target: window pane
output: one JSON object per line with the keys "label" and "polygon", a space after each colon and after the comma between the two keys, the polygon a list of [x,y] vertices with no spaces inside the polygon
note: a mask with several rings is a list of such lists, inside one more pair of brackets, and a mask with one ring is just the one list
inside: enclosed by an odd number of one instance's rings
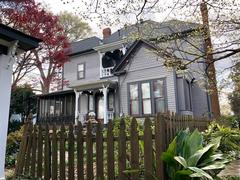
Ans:
{"label": "window pane", "polygon": [[143,99],[148,98],[150,98],[150,83],[145,83],[141,84],[142,93],[142,97]]}
{"label": "window pane", "polygon": [[84,71],[84,64],[79,64],[78,67],[78,71]]}
{"label": "window pane", "polygon": [[145,99],[147,100],[143,100],[143,114],[151,114],[151,100],[149,99]]}
{"label": "window pane", "polygon": [[134,84],[130,85],[130,97],[132,100],[137,99],[138,99],[138,85],[137,84]]}
{"label": "window pane", "polygon": [[84,72],[82,71],[80,72],[79,73],[79,78],[83,78],[84,76]]}
{"label": "window pane", "polygon": [[108,105],[109,110],[113,110],[114,108],[114,98],[113,93],[110,93],[109,96],[108,102],[109,101],[108,103],[109,107]]}
{"label": "window pane", "polygon": [[154,97],[163,97],[163,81],[161,80],[155,80],[153,84]]}
{"label": "window pane", "polygon": [[191,110],[191,93],[190,89],[191,87],[189,82],[187,81],[185,81],[185,110]]}
{"label": "window pane", "polygon": [[93,111],[94,110],[93,108],[93,104],[94,98],[93,100],[93,95],[89,95],[89,111]]}
{"label": "window pane", "polygon": [[156,112],[165,112],[165,104],[163,99],[155,99],[155,102]]}
{"label": "window pane", "polygon": [[131,112],[132,116],[134,114],[139,114],[139,104],[138,103],[140,102],[136,101],[131,101]]}

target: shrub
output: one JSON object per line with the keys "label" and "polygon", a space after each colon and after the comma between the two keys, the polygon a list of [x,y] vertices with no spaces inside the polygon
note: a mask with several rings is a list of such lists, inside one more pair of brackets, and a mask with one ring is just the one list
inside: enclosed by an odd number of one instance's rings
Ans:
{"label": "shrub", "polygon": [[21,129],[21,125],[22,127],[23,123],[19,121],[14,120],[16,121],[10,121],[8,127],[8,134],[12,132],[14,132]]}
{"label": "shrub", "polygon": [[190,179],[194,177],[198,177],[208,179],[213,179],[219,171],[221,169],[223,169],[228,161],[223,155],[216,150],[220,144],[220,137],[214,139],[205,146],[203,146],[203,137],[200,132],[196,130],[191,134],[188,129],[183,131],[180,131],[174,139],[169,145],[167,151],[162,154],[162,160],[166,163],[167,167],[167,173],[170,179],[174,180],[177,179]]}
{"label": "shrub", "polygon": [[239,144],[240,140],[240,131],[239,129],[235,129],[221,125],[215,122],[214,122],[210,124],[208,128],[203,134],[207,142],[214,138],[221,137],[221,140],[219,148],[222,152],[230,156],[231,157],[235,158],[240,156],[240,148]]}
{"label": "shrub", "polygon": [[9,134],[8,135],[7,141],[6,154],[6,158],[5,163],[6,167],[13,167],[15,165],[17,153],[19,150],[19,148],[23,132],[23,128],[20,128],[20,129],[14,132],[12,132]]}
{"label": "shrub", "polygon": [[240,116],[221,116],[221,117],[217,119],[217,121],[219,124],[233,128],[240,128]]}

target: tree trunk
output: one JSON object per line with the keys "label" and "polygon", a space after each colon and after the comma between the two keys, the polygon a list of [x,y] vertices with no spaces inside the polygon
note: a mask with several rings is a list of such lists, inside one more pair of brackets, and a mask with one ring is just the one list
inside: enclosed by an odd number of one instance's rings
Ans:
{"label": "tree trunk", "polygon": [[49,93],[50,89],[50,82],[52,82],[47,79],[42,79],[41,84],[42,94],[46,94]]}
{"label": "tree trunk", "polygon": [[200,5],[200,9],[205,32],[204,35],[204,43],[206,55],[206,61],[208,69],[207,69],[209,85],[210,95],[211,103],[211,107],[213,115],[213,118],[216,118],[220,116],[220,109],[219,104],[218,93],[216,77],[216,73],[214,63],[213,52],[213,48],[211,40],[208,15],[208,10],[207,5],[204,0],[202,0],[202,2]]}

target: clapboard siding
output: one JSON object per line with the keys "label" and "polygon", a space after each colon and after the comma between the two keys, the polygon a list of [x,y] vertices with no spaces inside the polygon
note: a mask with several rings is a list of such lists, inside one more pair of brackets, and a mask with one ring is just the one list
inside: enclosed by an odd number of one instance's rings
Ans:
{"label": "clapboard siding", "polygon": [[[85,54],[81,55],[72,57],[71,58],[69,62],[65,63],[64,68],[64,76],[65,80],[69,81],[70,84],[79,84],[84,83],[90,81],[95,81],[99,79],[100,79],[100,65],[99,54],[96,52],[91,52],[93,53]],[[85,63],[85,78],[80,80],[77,79],[77,65],[81,63]]]}
{"label": "clapboard siding", "polygon": [[167,102],[168,110],[175,112],[176,112],[176,99],[174,75],[173,71],[164,67],[163,67],[161,58],[156,55],[152,50],[143,45],[135,52],[135,54],[129,62],[128,66],[126,67],[127,73],[124,75],[120,76],[119,84],[120,92],[120,108],[124,114],[128,114],[128,96],[127,87],[128,83],[139,81],[154,79],[161,78],[165,78],[166,80]]}

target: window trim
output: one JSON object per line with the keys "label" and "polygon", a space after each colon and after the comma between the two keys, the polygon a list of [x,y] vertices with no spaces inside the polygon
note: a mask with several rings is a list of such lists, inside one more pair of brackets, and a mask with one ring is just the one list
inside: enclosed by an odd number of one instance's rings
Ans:
{"label": "window trim", "polygon": [[[85,62],[83,63],[78,63],[77,66],[77,78],[78,80],[85,79],[85,75],[86,69],[85,70],[86,65],[85,67]],[[79,65],[83,65],[83,71],[79,71],[78,69]],[[83,72],[83,77],[79,77],[79,73],[82,72]]]}
{"label": "window trim", "polygon": [[[128,114],[134,117],[145,117],[154,116],[156,113],[155,102],[155,98],[153,94],[153,81],[156,80],[162,80],[163,82],[163,95],[165,111],[167,112],[168,110],[168,103],[167,92],[166,77],[161,77],[163,78],[159,78],[144,80],[131,82],[127,83],[127,94]],[[142,108],[143,104],[142,103],[142,99],[141,84],[148,82],[150,83],[150,90],[151,108],[151,114],[143,114],[143,110]],[[139,105],[139,114],[131,114],[130,95],[130,85],[132,85],[133,84],[137,84],[138,88],[138,93],[139,99],[138,97]]]}

